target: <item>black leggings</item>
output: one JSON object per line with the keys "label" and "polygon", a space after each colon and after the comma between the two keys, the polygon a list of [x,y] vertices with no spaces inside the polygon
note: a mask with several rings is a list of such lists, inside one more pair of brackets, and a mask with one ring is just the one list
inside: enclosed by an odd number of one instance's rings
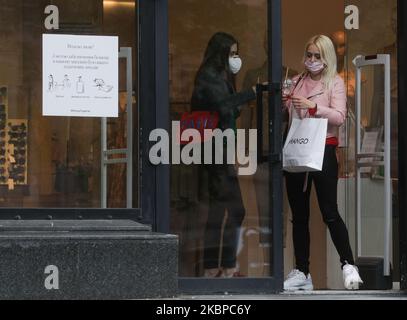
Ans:
{"label": "black leggings", "polygon": [[[243,203],[237,175],[236,171],[233,165],[223,164],[225,165],[214,165],[202,166],[208,171],[209,197],[209,208],[204,241],[204,269],[217,268],[219,264],[219,255],[222,250],[222,257],[219,265],[224,268],[234,268],[236,265],[236,257],[238,241],[240,230],[245,214],[245,209]],[[222,228],[224,222],[223,237],[221,242]],[[225,213],[227,209],[227,218],[224,223]],[[222,249],[220,246],[222,242]]]}
{"label": "black leggings", "polygon": [[309,271],[310,239],[309,227],[310,205],[310,195],[312,180],[314,183],[319,205],[325,224],[328,226],[332,240],[338,252],[342,266],[346,263],[354,264],[353,256],[349,241],[349,237],[347,229],[338,211],[337,202],[338,165],[335,151],[337,147],[330,145],[326,145],[322,171],[314,172],[310,172],[308,175],[307,187],[305,193],[303,190],[305,181],[306,173],[285,173],[287,194],[292,213],[293,235],[293,239],[296,263],[296,268],[308,275]]}

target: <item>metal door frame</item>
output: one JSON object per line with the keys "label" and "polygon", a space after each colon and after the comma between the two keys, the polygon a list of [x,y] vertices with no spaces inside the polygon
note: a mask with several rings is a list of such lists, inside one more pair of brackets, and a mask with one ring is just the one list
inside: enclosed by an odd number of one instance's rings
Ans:
{"label": "metal door frame", "polygon": [[[143,219],[151,220],[154,231],[168,233],[170,221],[170,204],[169,200],[170,188],[170,169],[168,165],[152,166],[148,158],[149,148],[152,144],[148,141],[151,130],[158,128],[169,130],[170,119],[169,115],[168,66],[169,39],[168,34],[168,0],[139,0],[140,20],[139,72],[140,84],[139,106],[141,115],[141,204]],[[262,278],[235,278],[229,279],[179,278],[179,288],[181,292],[202,294],[223,292],[236,293],[275,293],[283,291],[283,229],[282,152],[282,136],[281,132],[282,122],[281,97],[280,93],[282,65],[281,30],[281,0],[267,0],[268,30],[269,91],[270,133],[270,149],[269,160],[270,170],[271,210],[272,220],[271,225],[273,245],[269,248],[273,263],[270,265],[272,277]]]}
{"label": "metal door frame", "polygon": [[400,289],[407,290],[407,169],[405,165],[407,162],[407,126],[405,125],[407,121],[407,111],[406,107],[407,103],[407,62],[405,58],[407,54],[407,4],[405,0],[398,0],[397,5],[398,16],[397,21],[398,26],[397,37],[398,46],[397,50],[398,72],[398,162],[399,182],[398,186],[399,200],[399,236],[400,266]]}
{"label": "metal door frame", "polygon": [[[108,149],[107,142],[107,117],[101,118],[101,208],[103,209],[107,208],[107,171],[108,165],[123,163],[126,163],[126,208],[131,209],[133,206],[133,128],[133,92],[132,85],[133,81],[132,74],[132,47],[121,47],[119,53],[119,59],[126,59],[126,89],[127,93],[126,102],[126,115],[127,119],[126,134],[126,143],[127,147],[124,149]],[[116,154],[123,154],[126,156],[119,158],[109,159],[109,155],[113,155]]]}
{"label": "metal door frame", "polygon": [[149,133],[158,127],[169,131],[169,106],[168,33],[168,0],[138,0],[137,12],[138,20],[138,85],[139,99],[138,104],[140,119],[139,138],[140,150],[139,170],[141,221],[152,226],[152,230],[164,233],[169,233],[170,209],[170,165],[153,166],[149,160],[149,151],[152,144],[149,140]]}
{"label": "metal door frame", "polygon": [[[383,211],[384,215],[384,250],[383,254],[384,262],[384,269],[383,267],[384,276],[390,275],[391,238],[392,232],[391,228],[392,214],[391,182],[390,167],[390,139],[391,129],[390,118],[391,114],[390,91],[390,54],[378,54],[370,56],[358,56],[352,61],[356,68],[356,144],[355,148],[356,164],[356,186],[355,190],[356,194],[356,259],[362,256],[362,226],[361,219],[362,215],[361,198],[361,174],[360,169],[364,167],[371,167],[384,166],[384,188],[385,198]],[[378,65],[384,65],[384,152],[366,153],[361,153],[361,68],[368,66],[375,66]],[[372,157],[375,158],[382,158],[384,159],[367,162],[362,161]]]}

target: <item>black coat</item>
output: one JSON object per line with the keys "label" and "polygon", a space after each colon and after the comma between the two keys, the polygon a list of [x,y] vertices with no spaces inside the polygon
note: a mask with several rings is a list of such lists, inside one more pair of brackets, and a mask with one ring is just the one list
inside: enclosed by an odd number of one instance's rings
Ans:
{"label": "black coat", "polygon": [[239,92],[235,91],[232,84],[220,73],[210,66],[201,70],[197,77],[191,100],[191,107],[192,111],[217,111],[219,114],[219,123],[218,127],[223,130],[231,128],[235,130],[235,119],[239,116],[242,105],[256,98],[254,91],[250,89]]}

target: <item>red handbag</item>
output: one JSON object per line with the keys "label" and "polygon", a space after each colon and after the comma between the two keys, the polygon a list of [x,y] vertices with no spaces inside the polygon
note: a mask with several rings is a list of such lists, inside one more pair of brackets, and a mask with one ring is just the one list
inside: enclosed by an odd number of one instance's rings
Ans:
{"label": "red handbag", "polygon": [[204,142],[207,140],[212,138],[212,134],[205,138],[204,135],[204,129],[208,129],[215,130],[218,126],[219,120],[219,116],[218,112],[204,111],[194,111],[192,112],[186,112],[182,114],[180,122],[180,136],[178,140],[181,145],[189,144],[192,140],[192,136],[188,141],[181,141],[181,137],[183,132],[188,129],[195,129],[199,131],[200,137],[200,142]]}

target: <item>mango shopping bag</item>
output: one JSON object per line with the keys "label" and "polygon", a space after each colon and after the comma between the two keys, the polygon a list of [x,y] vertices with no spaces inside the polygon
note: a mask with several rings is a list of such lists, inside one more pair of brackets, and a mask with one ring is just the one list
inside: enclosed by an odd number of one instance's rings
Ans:
{"label": "mango shopping bag", "polygon": [[325,147],[328,120],[319,118],[309,118],[299,119],[293,118],[283,149],[283,170],[290,172],[298,172],[321,171],[323,163]]}

